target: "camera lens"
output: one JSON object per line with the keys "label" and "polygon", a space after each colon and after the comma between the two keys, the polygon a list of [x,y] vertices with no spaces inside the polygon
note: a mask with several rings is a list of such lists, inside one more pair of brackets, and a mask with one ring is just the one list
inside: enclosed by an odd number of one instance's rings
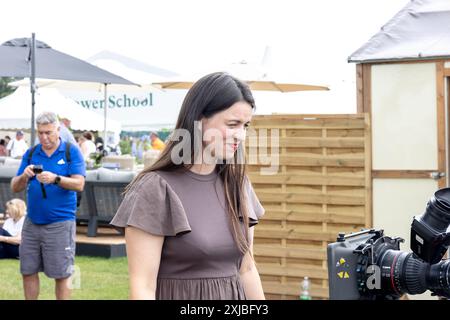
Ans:
{"label": "camera lens", "polygon": [[360,291],[362,295],[373,299],[390,297],[394,299],[399,297],[403,294],[420,294],[429,289],[440,296],[450,297],[450,260],[444,260],[431,265],[418,258],[414,253],[409,253],[398,250],[393,244],[392,239],[388,237],[383,237],[381,241],[377,241],[374,245],[373,251],[376,258],[375,264],[379,273],[377,276],[380,282],[378,288],[368,288],[369,278],[373,275],[367,273],[369,264],[360,270],[366,274],[360,274]]}
{"label": "camera lens", "polygon": [[382,263],[383,267],[388,267],[391,271],[386,279],[390,284],[389,290],[398,294],[408,293],[409,294],[420,294],[428,290],[432,291],[443,296],[450,296],[450,260],[445,260],[435,264],[431,265],[415,257],[413,253],[408,253],[390,250],[391,252],[387,255],[386,260]]}
{"label": "camera lens", "polygon": [[419,294],[425,292],[427,289],[427,280],[426,282],[427,268],[428,264],[418,259],[413,258],[412,253],[408,253],[400,251],[388,250],[381,264],[383,270],[390,270],[382,275],[382,282],[386,291],[400,295],[404,293],[415,294]]}
{"label": "camera lens", "polygon": [[450,223],[450,188],[445,188],[437,191],[434,195],[429,201],[425,213],[420,217],[426,224],[434,229],[439,232],[446,232],[447,229]]}

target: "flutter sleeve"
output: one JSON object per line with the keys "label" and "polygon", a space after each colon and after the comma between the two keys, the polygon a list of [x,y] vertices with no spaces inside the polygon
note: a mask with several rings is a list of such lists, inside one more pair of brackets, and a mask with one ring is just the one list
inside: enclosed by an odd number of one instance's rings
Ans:
{"label": "flutter sleeve", "polygon": [[252,227],[256,225],[264,214],[265,210],[261,204],[257,196],[249,179],[247,178],[246,177],[245,187],[247,194],[248,211],[249,223],[249,227]]}
{"label": "flutter sleeve", "polygon": [[154,235],[167,236],[175,236],[191,231],[187,216],[179,198],[167,182],[155,172],[149,172],[132,186],[125,196],[117,212],[111,222],[112,225],[121,228],[132,226]]}

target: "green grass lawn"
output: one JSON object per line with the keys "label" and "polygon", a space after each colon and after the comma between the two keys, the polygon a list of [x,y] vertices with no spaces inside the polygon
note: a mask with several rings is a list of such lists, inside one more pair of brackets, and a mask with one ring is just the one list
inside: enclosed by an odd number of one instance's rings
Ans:
{"label": "green grass lawn", "polygon": [[[128,279],[127,258],[116,258],[110,259],[86,257],[76,257],[75,264],[76,271],[79,272],[80,277],[75,277],[76,281],[73,281],[72,300],[93,300],[98,299],[107,300],[128,299]],[[21,275],[19,269],[19,260],[3,259],[0,262],[0,300],[24,299]],[[40,277],[41,289],[39,299],[55,299],[54,290],[54,280],[48,278],[41,272]]]}

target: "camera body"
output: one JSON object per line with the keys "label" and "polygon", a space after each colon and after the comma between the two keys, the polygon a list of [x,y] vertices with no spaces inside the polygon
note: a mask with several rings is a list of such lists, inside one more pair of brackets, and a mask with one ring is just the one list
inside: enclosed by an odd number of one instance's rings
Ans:
{"label": "camera body", "polygon": [[450,260],[441,260],[448,248],[450,240],[450,234],[448,230],[450,223],[450,188],[445,188],[437,191],[428,203],[424,214],[414,218],[411,227],[411,248],[413,252],[400,251],[400,243],[405,241],[400,238],[393,238],[384,235],[384,231],[372,229],[346,235],[341,232],[335,243],[329,244],[327,249],[328,263],[329,289],[330,299],[341,299],[345,300],[366,299],[375,300],[379,299],[388,300],[394,300],[400,298],[404,294],[419,294],[429,290],[435,295],[450,298]]}
{"label": "camera body", "polygon": [[34,165],[32,171],[33,169],[33,173],[38,174],[42,173],[43,171],[43,165],[42,165],[36,164],[38,165]]}
{"label": "camera body", "polygon": [[353,253],[361,243],[366,243],[369,239],[373,238],[372,230],[368,230],[346,236],[342,233],[338,235],[337,242],[328,245],[327,251],[330,295],[330,299],[337,300],[335,299],[355,300],[360,299],[361,295],[358,289],[357,268],[359,255]]}
{"label": "camera body", "polygon": [[401,278],[399,272],[408,256],[407,253],[400,251],[400,243],[404,241],[402,238],[392,238],[384,235],[384,230],[369,229],[356,233],[346,235],[340,234],[336,242],[328,245],[328,267],[329,277],[330,299],[337,300],[354,300],[365,299],[376,300],[380,299],[391,300],[397,299],[402,295],[404,283]]}

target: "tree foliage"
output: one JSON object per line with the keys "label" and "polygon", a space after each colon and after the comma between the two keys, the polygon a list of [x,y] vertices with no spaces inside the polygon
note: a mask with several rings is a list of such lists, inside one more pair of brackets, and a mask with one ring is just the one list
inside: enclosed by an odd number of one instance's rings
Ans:
{"label": "tree foliage", "polygon": [[0,98],[2,98],[10,94],[16,90],[12,87],[8,86],[8,83],[16,80],[14,78],[6,77],[0,77]]}

